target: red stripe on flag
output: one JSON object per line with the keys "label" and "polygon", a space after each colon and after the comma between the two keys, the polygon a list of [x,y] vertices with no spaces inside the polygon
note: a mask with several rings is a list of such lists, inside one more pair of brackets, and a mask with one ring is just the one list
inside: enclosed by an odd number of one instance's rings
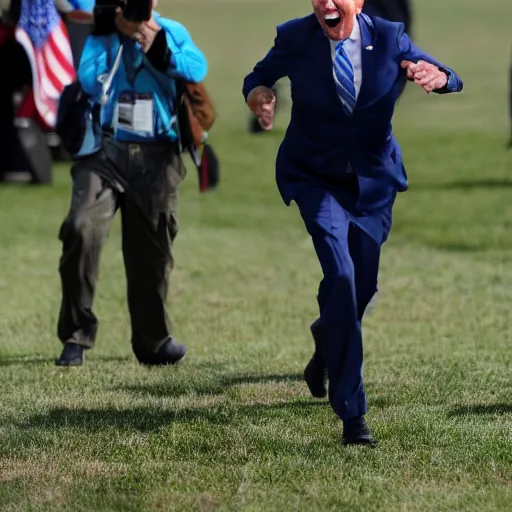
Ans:
{"label": "red stripe on flag", "polygon": [[36,50],[36,60],[38,81],[39,85],[37,89],[41,97],[48,97],[55,98],[56,95],[59,95],[62,90],[60,83],[58,79],[56,84],[53,83],[51,78],[48,74],[48,64],[44,56],[44,52],[41,50]]}
{"label": "red stripe on flag", "polygon": [[48,129],[53,129],[55,125],[58,105],[57,99],[47,94],[60,94],[65,86],[71,83],[76,77],[68,34],[62,19],[51,33],[46,44],[46,49],[58,64],[54,63],[54,69],[49,61],[45,58],[42,51],[35,49],[29,35],[19,26],[16,30],[16,38],[24,48],[30,61],[33,74],[33,91],[34,99],[39,116]]}
{"label": "red stripe on flag", "polygon": [[[75,72],[72,59],[70,62],[67,58],[62,52],[59,47],[55,39],[55,33],[56,29],[50,34],[49,41],[49,46],[53,54],[66,73],[69,77],[71,82],[75,76]],[[64,34],[67,38],[67,33],[64,26],[60,27],[63,29]]]}
{"label": "red stripe on flag", "polygon": [[[38,113],[47,128],[52,129],[55,124],[58,105],[57,100],[49,96],[43,83],[45,81],[51,83],[46,75],[45,62],[41,50],[34,50],[31,45],[31,60],[33,63],[34,84],[33,91],[34,99]],[[26,48],[29,48],[27,43]]]}
{"label": "red stripe on flag", "polygon": [[43,61],[46,73],[46,76],[55,88],[59,93],[62,92],[64,85],[54,72],[50,64],[43,54],[42,57],[42,61]]}

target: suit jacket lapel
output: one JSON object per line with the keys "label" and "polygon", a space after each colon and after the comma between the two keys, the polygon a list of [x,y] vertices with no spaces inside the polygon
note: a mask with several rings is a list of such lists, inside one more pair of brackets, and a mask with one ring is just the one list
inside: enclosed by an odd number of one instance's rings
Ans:
{"label": "suit jacket lapel", "polygon": [[333,72],[333,64],[330,41],[319,24],[317,23],[319,29],[315,31],[314,40],[314,58],[322,84],[325,84],[325,93],[331,98],[336,110],[343,119],[348,119],[343,108],[342,104],[337,92]]}
{"label": "suit jacket lapel", "polygon": [[[361,14],[356,17],[359,24],[361,36],[362,79],[360,92],[356,104],[356,109],[365,107],[375,96],[375,88],[377,85],[372,78],[372,73],[375,68],[375,51],[374,46],[376,34],[371,20],[366,14]],[[348,119],[342,106],[341,101],[338,96],[333,75],[333,65],[330,42],[318,23],[318,30],[315,31],[315,55],[318,59],[318,68],[320,73],[322,73],[322,82],[327,84],[327,92],[332,98],[337,107],[338,111],[344,118]]]}
{"label": "suit jacket lapel", "polygon": [[375,31],[371,20],[366,14],[361,14],[357,17],[359,25],[361,36],[362,77],[361,87],[356,105],[356,109],[366,106],[371,99],[375,97],[375,93],[376,81],[372,79],[372,73],[375,68]]}

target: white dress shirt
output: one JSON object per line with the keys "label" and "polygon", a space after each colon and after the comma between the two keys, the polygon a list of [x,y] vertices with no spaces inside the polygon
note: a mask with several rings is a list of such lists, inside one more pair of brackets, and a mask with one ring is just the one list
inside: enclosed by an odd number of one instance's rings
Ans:
{"label": "white dress shirt", "polygon": [[[354,16],[354,23],[353,30],[349,37],[349,39],[345,41],[343,47],[352,64],[354,72],[354,82],[356,94],[356,102],[360,91],[362,80],[362,46],[360,29],[358,21],[356,16]],[[334,67],[334,62],[336,54],[336,47],[339,43],[339,41],[330,40],[331,51],[331,55],[333,63],[333,77],[335,76]]]}

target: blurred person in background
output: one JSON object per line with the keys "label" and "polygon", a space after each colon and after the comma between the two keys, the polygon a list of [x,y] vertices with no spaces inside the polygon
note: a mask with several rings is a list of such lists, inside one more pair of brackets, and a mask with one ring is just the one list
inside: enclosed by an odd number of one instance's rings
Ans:
{"label": "blurred person in background", "polygon": [[[68,32],[73,58],[74,68],[78,69],[82,52],[86,41],[92,30],[93,26],[93,13],[95,0],[54,0],[55,5],[64,22]],[[47,141],[52,153],[52,159],[55,161],[67,161],[71,158],[64,149],[60,139],[56,133],[52,132],[47,135]]]}
{"label": "blurred person in background", "polygon": [[178,108],[178,79],[198,83],[206,77],[207,61],[182,24],[152,12],[147,22],[143,16],[136,21],[126,19],[121,8],[112,11],[97,4],[95,12],[95,28],[85,45],[78,72],[78,79],[84,93],[94,98],[100,97],[103,82],[112,70],[116,57],[120,57],[118,69],[113,79],[110,97],[102,107],[100,115],[103,141],[99,151],[78,159],[72,168],[73,187],[70,210],[61,228],[62,254],[59,268],[62,286],[62,299],[58,325],[58,337],[65,346],[56,364],[62,366],[82,365],[84,350],[94,346],[98,325],[93,306],[100,256],[111,221],[119,207],[122,214],[122,246],[127,282],[127,293],[132,335],[131,342],[133,351],[139,363],[147,365],[163,365],[179,363],[186,354],[186,347],[173,339],[166,301],[172,262],[172,243],[178,231],[176,212],[179,185],[186,173],[181,159],[175,115]]}
{"label": "blurred person in background", "polygon": [[93,13],[95,0],[55,0],[55,6],[63,18],[67,28],[70,40],[73,56],[75,68],[78,69],[82,52],[87,38],[92,33],[93,23]]}
{"label": "blurred person in background", "polygon": [[[0,64],[3,69],[9,69],[0,85],[0,127],[2,145],[10,150],[3,152],[3,158],[0,164],[0,178],[7,171],[17,171],[14,175],[21,175],[21,169],[30,171],[32,182],[51,183],[51,159],[61,159],[68,156],[62,150],[59,139],[52,130],[51,126],[47,126],[39,119],[34,99],[31,66],[25,50],[16,39],[15,32],[21,13],[22,2],[18,0],[2,0],[2,22],[0,26]],[[77,68],[85,41],[91,30],[92,24],[92,12],[94,0],[72,0],[72,4],[64,0],[54,0],[55,7],[63,19],[69,36],[75,69]],[[24,138],[32,140],[30,144],[24,144]],[[33,1],[29,6],[38,7]],[[51,152],[47,150],[49,145]]]}
{"label": "blurred person in background", "polygon": [[413,15],[412,10],[412,0],[366,0],[363,7],[363,13],[364,13],[370,16],[377,16],[389,21],[397,22],[401,22],[404,24],[405,32],[412,38]]}
{"label": "blurred person in background", "polygon": [[265,130],[273,128],[275,99],[272,89],[277,80],[287,76],[291,80],[292,108],[291,120],[277,155],[276,168],[277,184],[285,204],[296,203],[313,243],[323,274],[318,293],[319,317],[312,326],[315,352],[305,371],[305,380],[314,397],[326,396],[325,374],[327,369],[330,404],[343,423],[343,443],[376,445],[365,418],[367,406],[362,374],[363,366],[362,317],[376,290],[381,247],[387,239],[391,227],[392,209],[397,193],[407,190],[408,186],[400,148],[393,134],[391,120],[405,78],[415,82],[427,92],[441,94],[462,91],[463,84],[455,72],[417,48],[404,30],[404,24],[391,22],[361,13],[364,0],[312,0],[314,14],[279,25],[273,47],[244,80],[243,93],[247,104]]}
{"label": "blurred person in background", "polygon": [[28,171],[33,183],[51,183],[51,155],[47,145],[46,135],[54,128],[60,95],[65,86],[75,80],[75,70],[67,30],[52,0],[12,0],[8,9],[4,8],[0,30],[0,67],[10,72],[4,73],[0,88],[1,107],[0,112],[0,136],[4,149],[0,165],[2,175],[11,170]]}
{"label": "blurred person in background", "polygon": [[12,170],[16,165],[15,159],[21,150],[19,143],[17,131],[14,122],[15,113],[14,94],[31,85],[32,78],[29,60],[22,46],[15,39],[15,29],[20,15],[21,1],[2,0],[0,6],[1,10],[0,25],[0,69],[4,70],[0,84],[0,145],[1,149],[0,168],[0,181],[4,180],[7,172]]}
{"label": "blurred person in background", "polygon": [[[363,12],[372,16],[377,16],[389,21],[400,22],[404,23],[405,31],[413,41],[412,30],[413,21],[411,0],[366,0],[363,8]],[[249,133],[261,133],[265,131],[260,125],[256,116],[251,113],[249,124]],[[277,83],[273,88],[276,99],[276,110],[278,107],[279,93],[280,87]],[[407,80],[403,80],[403,84],[399,95],[401,95],[406,85]]]}

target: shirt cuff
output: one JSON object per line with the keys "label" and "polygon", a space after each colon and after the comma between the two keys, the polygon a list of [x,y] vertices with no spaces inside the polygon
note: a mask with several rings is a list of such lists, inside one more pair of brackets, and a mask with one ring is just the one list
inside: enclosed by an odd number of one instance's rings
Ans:
{"label": "shirt cuff", "polygon": [[447,75],[447,82],[444,87],[434,90],[433,92],[440,94],[447,93],[454,90],[456,87],[456,80],[452,73],[446,69],[439,66],[439,70],[443,72]]}

